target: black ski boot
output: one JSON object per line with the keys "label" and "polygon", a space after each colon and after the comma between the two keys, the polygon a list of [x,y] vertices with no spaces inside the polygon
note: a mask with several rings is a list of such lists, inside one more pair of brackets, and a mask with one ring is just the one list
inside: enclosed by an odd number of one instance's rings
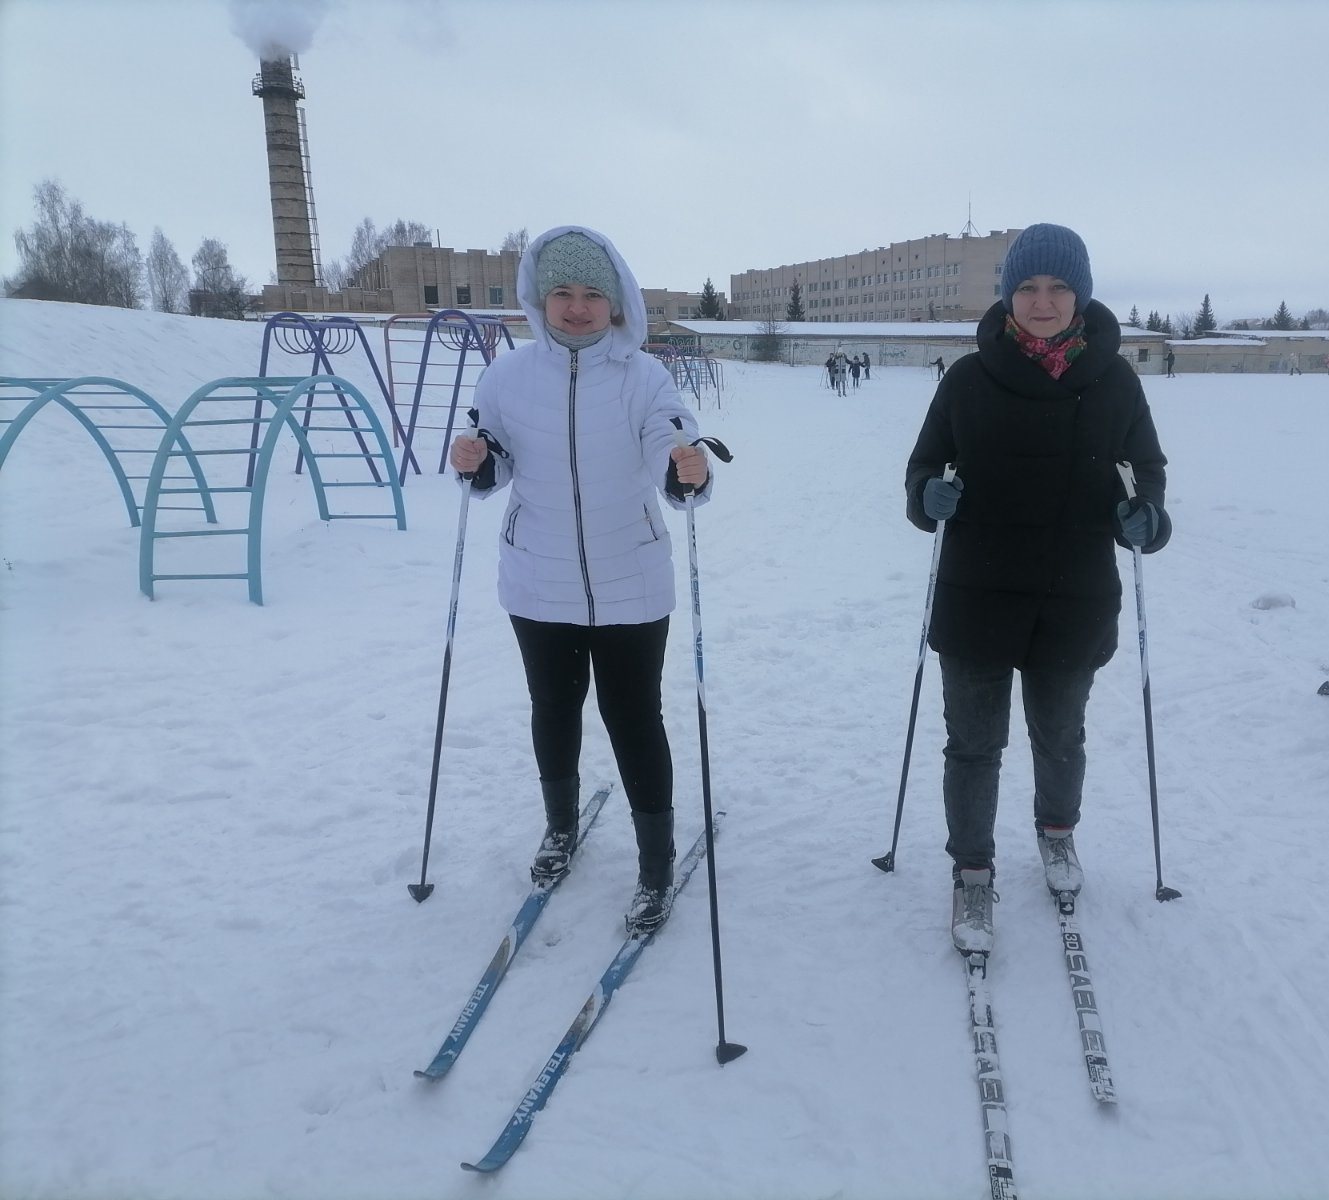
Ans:
{"label": "black ski boot", "polygon": [[554,781],[541,781],[541,785],[547,821],[547,828],[531,868],[532,883],[550,885],[557,882],[568,872],[578,837],[579,805],[579,777]]}
{"label": "black ski boot", "polygon": [[639,853],[639,876],[637,886],[625,918],[628,934],[635,936],[644,936],[659,928],[669,916],[673,898],[673,865],[675,854],[673,838],[674,812],[670,809],[659,813],[632,813]]}

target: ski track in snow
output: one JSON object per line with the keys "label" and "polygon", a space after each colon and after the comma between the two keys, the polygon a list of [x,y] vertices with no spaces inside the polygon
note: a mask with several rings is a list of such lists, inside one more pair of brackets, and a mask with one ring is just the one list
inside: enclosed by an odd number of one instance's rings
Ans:
{"label": "ski track in snow", "polygon": [[[406,533],[386,522],[320,523],[288,437],[270,483],[264,550],[265,607],[249,605],[241,583],[162,583],[154,603],[137,594],[137,541],[103,460],[67,415],[49,409],[22,434],[0,476],[0,1194],[8,1200],[358,1200],[378,1197],[789,1200],[982,1197],[987,1190],[962,967],[948,943],[949,865],[942,850],[940,685],[934,657],[925,673],[896,872],[882,876],[868,861],[889,847],[932,540],[903,520],[902,466],[934,386],[926,371],[886,368],[844,400],[820,386],[820,369],[725,363],[728,389],[701,421],[736,453],[697,518],[713,797],[730,814],[717,842],[727,1035],[750,1053],[718,1069],[705,872],[700,870],[502,1175],[481,1183],[456,1167],[487,1149],[619,945],[634,874],[632,833],[619,787],[450,1077],[435,1087],[417,1082],[520,904],[541,825],[520,660],[493,588],[501,499],[472,502],[427,903],[414,905],[457,515],[456,485],[431,473],[408,480]],[[1326,1195],[1323,1083],[1329,1072],[1309,848],[1329,834],[1326,798],[1329,554],[1318,464],[1329,450],[1329,383],[1324,376],[1146,379],[1169,466],[1173,544],[1144,562],[1165,880],[1183,899],[1157,904],[1130,561],[1123,553],[1122,647],[1093,692],[1081,854],[1088,876],[1080,917],[1120,1103],[1100,1112],[1089,1097],[1056,922],[1032,840],[1028,746],[1016,716],[999,814],[998,945],[990,974],[1019,1188],[1026,1200],[1315,1200]],[[257,369],[258,326],[4,300],[0,305],[0,369],[11,375],[110,374],[141,386],[172,410],[203,381]],[[701,805],[684,518],[670,516],[680,585],[666,672],[666,717],[675,754],[680,844],[700,830]],[[583,792],[617,776],[591,701],[587,710]],[[340,360],[337,369],[373,395],[369,370]],[[1254,600],[1286,594],[1295,604],[1259,609]]]}

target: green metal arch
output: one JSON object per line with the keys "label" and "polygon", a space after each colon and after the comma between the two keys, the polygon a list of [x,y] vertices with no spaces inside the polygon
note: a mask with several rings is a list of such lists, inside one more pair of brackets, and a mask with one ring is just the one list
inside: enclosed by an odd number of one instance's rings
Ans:
{"label": "green metal arch", "polygon": [[250,601],[262,605],[261,565],[262,527],[265,493],[275,449],[285,427],[295,436],[306,463],[321,521],[336,519],[329,509],[324,481],[318,466],[318,457],[294,411],[296,404],[322,387],[333,387],[348,395],[366,422],[366,432],[371,433],[389,472],[380,486],[392,489],[393,513],[398,529],[406,529],[403,492],[397,478],[390,443],[375,412],[360,390],[347,380],[330,374],[303,378],[226,377],[201,386],[181,406],[168,426],[150,472],[143,510],[143,525],[140,538],[140,590],[151,599],[154,593],[153,557],[161,485],[175,444],[183,438],[183,430],[197,406],[219,391],[235,388],[252,388],[257,404],[267,403],[275,408],[254,458],[253,482],[249,489],[249,511],[247,533],[247,578]]}
{"label": "green metal arch", "polygon": [[[109,464],[126,506],[131,526],[140,526],[139,508],[126,474],[114,450],[98,427],[69,394],[82,387],[95,385],[111,387],[137,399],[161,420],[164,430],[170,427],[171,415],[149,394],[133,385],[112,377],[84,376],[70,379],[56,380],[15,377],[0,377],[0,386],[21,387],[36,392],[35,396],[7,426],[0,438],[0,470],[9,452],[28,423],[49,403],[56,403],[67,411],[84,427]],[[201,466],[187,440],[181,434],[178,440],[182,453],[200,488],[200,497],[206,520],[215,524],[216,517]]]}

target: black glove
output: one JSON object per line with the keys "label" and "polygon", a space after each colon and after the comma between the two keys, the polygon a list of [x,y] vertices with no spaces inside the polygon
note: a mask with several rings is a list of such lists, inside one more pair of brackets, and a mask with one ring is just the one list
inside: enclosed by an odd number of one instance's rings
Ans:
{"label": "black glove", "polygon": [[949,520],[955,513],[964,485],[960,478],[955,477],[949,482],[940,477],[934,477],[927,480],[922,493],[922,505],[924,513],[930,518],[937,521]]}
{"label": "black glove", "polygon": [[1154,504],[1137,496],[1129,500],[1120,502],[1116,509],[1117,522],[1123,537],[1135,547],[1143,548],[1151,544],[1158,535],[1160,522],[1158,509]]}

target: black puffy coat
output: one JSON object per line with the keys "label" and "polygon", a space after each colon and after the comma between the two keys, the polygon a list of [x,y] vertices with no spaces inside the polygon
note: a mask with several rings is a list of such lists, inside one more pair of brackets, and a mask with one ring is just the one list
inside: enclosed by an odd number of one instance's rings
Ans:
{"label": "black puffy coat", "polygon": [[1166,464],[1140,382],[1120,353],[1120,325],[1109,309],[1094,300],[1085,309],[1087,346],[1060,379],[1054,379],[1004,334],[1006,311],[996,303],[978,324],[978,351],[956,361],[940,382],[906,469],[907,514],[912,523],[929,533],[937,526],[921,509],[924,483],[953,462],[964,488],[955,515],[946,524],[929,638],[935,650],[985,664],[1038,669],[1080,669],[1105,665],[1115,652],[1122,591],[1114,545],[1130,546],[1120,536],[1114,512],[1125,494],[1115,463],[1125,459],[1133,465],[1138,494],[1158,506],[1161,527],[1146,553],[1162,548],[1172,528],[1163,508]]}

